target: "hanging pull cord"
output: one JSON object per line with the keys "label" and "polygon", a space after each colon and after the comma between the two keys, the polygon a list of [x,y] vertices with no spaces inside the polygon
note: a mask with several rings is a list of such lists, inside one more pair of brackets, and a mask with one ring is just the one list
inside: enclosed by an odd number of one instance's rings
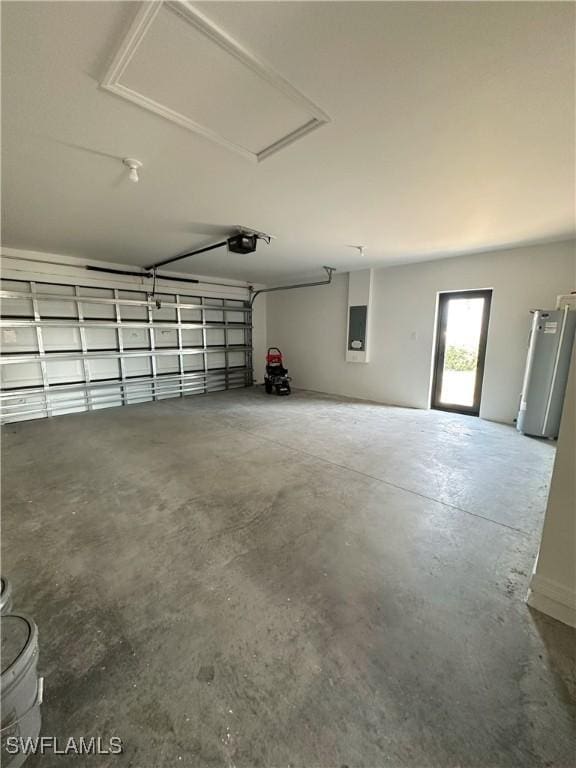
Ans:
{"label": "hanging pull cord", "polygon": [[159,309],[161,308],[161,302],[158,298],[154,298],[156,297],[156,286],[157,274],[157,270],[155,267],[153,270],[153,279],[152,292],[152,296],[155,300],[156,308]]}
{"label": "hanging pull cord", "polygon": [[151,293],[148,294],[148,302],[154,301],[156,309],[161,309],[161,300],[156,296],[157,274],[156,268],[154,268],[149,276],[153,278],[152,289]]}

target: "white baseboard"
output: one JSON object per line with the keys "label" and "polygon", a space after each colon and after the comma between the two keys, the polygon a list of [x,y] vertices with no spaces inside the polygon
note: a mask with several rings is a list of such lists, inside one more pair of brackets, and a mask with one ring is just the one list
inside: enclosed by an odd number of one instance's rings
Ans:
{"label": "white baseboard", "polygon": [[569,587],[535,573],[532,578],[527,601],[529,606],[558,620],[576,629],[576,590]]}

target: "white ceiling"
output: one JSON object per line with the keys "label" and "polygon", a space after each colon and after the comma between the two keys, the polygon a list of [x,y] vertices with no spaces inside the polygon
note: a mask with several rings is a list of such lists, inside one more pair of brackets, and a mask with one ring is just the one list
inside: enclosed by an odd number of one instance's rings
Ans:
{"label": "white ceiling", "polygon": [[[143,265],[209,242],[223,233],[219,225],[242,224],[276,234],[277,240],[246,257],[216,250],[181,263],[178,268],[202,274],[268,281],[317,272],[323,264],[346,268],[413,261],[515,244],[567,238],[574,235],[574,5],[570,3],[212,2],[195,6],[251,52],[260,57],[330,116],[332,122],[258,164],[99,88],[99,84],[139,5],[133,2],[7,2],[2,7],[3,79],[3,243],[9,246],[138,265]],[[139,185],[129,182],[119,159],[132,156],[144,162]],[[367,246],[364,259],[345,245],[349,243]]]}
{"label": "white ceiling", "polygon": [[295,138],[330,119],[289,83],[243,48],[196,8],[183,0],[173,0],[169,3],[145,3],[135,18],[102,85],[118,95],[216,141],[254,161],[261,160]]}

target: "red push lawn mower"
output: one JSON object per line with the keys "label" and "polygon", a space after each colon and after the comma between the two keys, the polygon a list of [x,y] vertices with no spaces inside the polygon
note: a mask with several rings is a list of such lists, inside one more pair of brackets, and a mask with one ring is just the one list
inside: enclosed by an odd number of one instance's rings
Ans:
{"label": "red push lawn mower", "polygon": [[288,395],[291,393],[290,382],[291,378],[287,375],[288,371],[283,364],[283,357],[280,349],[274,347],[270,347],[267,352],[266,361],[266,371],[264,379],[265,391],[270,394],[275,390],[277,395]]}

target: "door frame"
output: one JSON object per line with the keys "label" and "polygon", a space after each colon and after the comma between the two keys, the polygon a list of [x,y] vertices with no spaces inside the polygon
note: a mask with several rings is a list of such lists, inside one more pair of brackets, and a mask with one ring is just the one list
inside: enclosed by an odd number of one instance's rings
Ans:
{"label": "door frame", "polygon": [[[479,289],[477,290],[467,290],[439,292],[436,328],[436,340],[434,352],[431,403],[433,409],[465,414],[468,415],[479,416],[483,383],[488,331],[493,289]],[[473,405],[469,406],[441,403],[440,398],[445,355],[445,341],[447,321],[447,310],[449,299],[480,298],[485,300],[482,314]]]}

